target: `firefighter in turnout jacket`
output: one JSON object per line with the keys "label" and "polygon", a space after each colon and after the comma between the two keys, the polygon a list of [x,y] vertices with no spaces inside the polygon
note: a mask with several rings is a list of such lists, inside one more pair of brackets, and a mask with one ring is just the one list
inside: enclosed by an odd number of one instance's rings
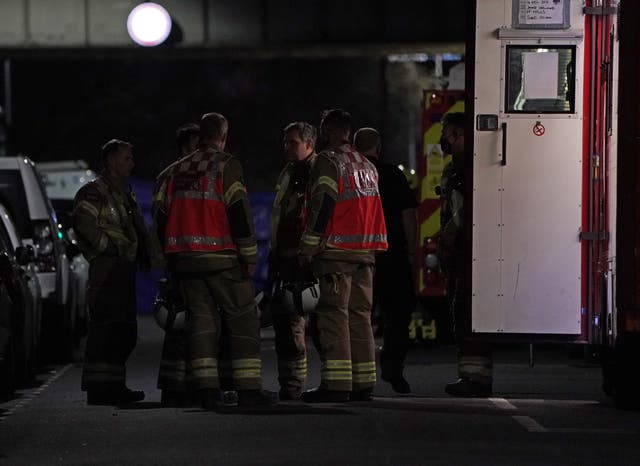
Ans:
{"label": "firefighter in turnout jacket", "polygon": [[464,262],[462,231],[463,220],[464,194],[464,130],[465,118],[463,113],[451,113],[444,116],[442,127],[441,147],[444,153],[452,155],[452,161],[444,168],[441,184],[442,205],[441,210],[441,229],[439,245],[439,254],[447,280],[448,293],[454,324],[454,332],[458,349],[458,380],[445,386],[445,392],[453,396],[472,397],[487,397],[492,395],[492,357],[490,349],[487,344],[467,340],[471,332],[470,319],[464,301],[464,285],[468,279],[468,265]]}
{"label": "firefighter in turnout jacket", "polygon": [[[270,270],[273,279],[286,286],[290,284],[310,284],[315,281],[309,266],[302,268],[298,261],[298,251],[304,220],[306,193],[311,167],[315,158],[314,148],[316,139],[316,129],[306,122],[294,122],[284,129],[283,147],[287,163],[279,177],[276,188],[276,195],[272,212]],[[281,388],[279,394],[280,400],[294,400],[299,399],[306,379],[307,369],[305,338],[305,318],[303,308],[290,309],[283,304],[281,290],[279,297],[272,305],[272,317],[275,334],[275,343],[278,362],[278,378]]]}
{"label": "firefighter in turnout jacket", "polygon": [[[161,391],[161,403],[166,406],[175,406],[186,405],[190,403],[191,368],[187,355],[187,336],[185,330],[169,330],[165,333],[162,351],[157,386]],[[178,151],[178,160],[194,152],[198,147],[200,127],[196,124],[191,123],[180,126],[176,132],[176,140]],[[154,202],[152,206],[153,230],[156,230],[157,219],[156,214],[161,211],[161,206]],[[176,284],[171,282],[171,272],[167,271],[168,285],[172,287]]]}
{"label": "firefighter in turnout jacket", "polygon": [[200,141],[198,150],[169,166],[159,177],[154,202],[162,207],[156,215],[157,230],[163,245],[169,268],[175,273],[188,316],[188,350],[193,376],[193,384],[205,409],[214,409],[222,403],[219,374],[220,336],[223,325],[228,334],[228,345],[231,361],[233,382],[238,391],[238,405],[245,406],[271,403],[271,398],[261,390],[261,371],[259,325],[250,278],[254,273],[257,260],[257,246],[253,228],[253,223],[241,165],[235,157],[223,151],[226,144],[228,124],[224,116],[216,113],[204,114],[200,122]]}
{"label": "firefighter in turnout jacket", "polygon": [[82,389],[87,392],[88,404],[117,404],[143,400],[144,392],[131,390],[126,387],[126,362],[136,343],[137,335],[135,277],[138,262],[145,267],[149,267],[149,254],[146,227],[133,193],[126,182],[134,166],[131,144],[118,140],[111,140],[102,147],[103,173],[97,178],[80,189],[74,199],[73,224],[80,249],[90,264],[88,285],[89,327],[82,377]]}
{"label": "firefighter in turnout jacket", "polygon": [[386,230],[381,202],[378,190],[378,177],[375,167],[350,145],[351,117],[345,110],[335,109],[324,113],[320,127],[320,137],[325,150],[318,154],[310,175],[308,213],[300,247],[300,260],[302,264],[312,263],[314,274],[319,280],[320,294],[318,305],[310,317],[312,336],[321,360],[321,382],[318,388],[303,393],[302,400],[309,402],[327,402],[355,400],[370,400],[376,380],[374,341],[371,325],[372,284],[376,251],[387,250]]}

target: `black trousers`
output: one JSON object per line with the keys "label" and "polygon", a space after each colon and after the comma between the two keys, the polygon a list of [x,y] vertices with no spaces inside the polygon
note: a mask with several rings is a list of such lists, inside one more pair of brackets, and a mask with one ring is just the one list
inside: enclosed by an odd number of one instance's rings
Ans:
{"label": "black trousers", "polygon": [[89,326],[82,377],[82,390],[92,390],[107,391],[124,387],[126,380],[126,362],[135,346],[137,338],[136,302],[135,286],[136,263],[127,261],[114,257],[99,256],[90,263],[88,291],[89,307]]}
{"label": "black trousers", "polygon": [[376,256],[376,269],[374,279],[374,302],[381,311],[383,319],[383,346],[380,357],[381,370],[385,377],[391,377],[402,374],[404,363],[409,347],[409,328],[410,317],[415,308],[416,300],[413,285],[412,267],[405,253],[386,252]]}

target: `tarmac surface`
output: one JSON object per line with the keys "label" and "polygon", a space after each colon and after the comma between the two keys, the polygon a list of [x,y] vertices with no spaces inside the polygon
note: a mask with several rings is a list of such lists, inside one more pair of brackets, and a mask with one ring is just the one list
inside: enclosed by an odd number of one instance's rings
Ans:
{"label": "tarmac surface", "polygon": [[[455,379],[455,347],[418,347],[411,350],[405,372],[414,392],[408,396],[396,396],[385,382],[377,382],[374,401],[309,405],[299,402],[282,402],[272,407],[249,409],[231,407],[210,413],[197,408],[165,408],[160,405],[160,392],[155,388],[162,336],[150,318],[140,318],[139,342],[128,366],[128,386],[146,391],[145,401],[121,407],[87,406],[85,394],[79,390],[81,364],[46,367],[33,386],[19,390],[13,399],[0,402],[0,464],[15,465],[91,464],[144,465],[218,464],[223,465],[532,465],[629,465],[640,464],[640,412],[617,410],[601,390],[601,370],[598,364],[586,364],[582,358],[572,358],[565,346],[534,347],[534,365],[530,367],[528,346],[498,347],[495,352],[494,398],[487,399],[457,399],[443,393],[444,384]],[[263,376],[265,389],[278,391],[272,330],[263,331]],[[308,387],[319,383],[319,361],[310,343]]]}

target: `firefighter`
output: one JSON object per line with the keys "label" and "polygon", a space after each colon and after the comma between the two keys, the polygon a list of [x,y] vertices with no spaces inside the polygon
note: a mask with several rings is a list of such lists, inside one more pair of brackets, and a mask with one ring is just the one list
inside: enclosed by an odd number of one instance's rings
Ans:
{"label": "firefighter", "polygon": [[452,155],[452,160],[443,170],[440,192],[442,197],[441,216],[441,229],[439,245],[439,255],[447,281],[448,293],[454,324],[454,333],[458,350],[458,380],[446,385],[445,392],[453,396],[466,397],[487,397],[492,395],[492,357],[490,349],[486,344],[469,341],[470,327],[470,316],[465,312],[464,293],[464,285],[469,278],[468,267],[464,260],[462,235],[464,198],[464,133],[465,117],[463,113],[449,113],[444,116],[442,124],[442,136],[440,142],[443,153]]}
{"label": "firefighter", "polygon": [[207,113],[200,120],[200,138],[198,150],[171,165],[159,176],[155,202],[161,207],[156,215],[157,223],[169,268],[175,273],[188,316],[188,352],[193,373],[193,384],[203,408],[209,410],[219,407],[222,402],[219,373],[220,337],[222,326],[227,331],[233,381],[238,391],[238,406],[269,405],[273,400],[261,390],[261,367],[258,317],[255,306],[253,288],[250,278],[254,274],[257,260],[257,246],[253,228],[253,223],[241,165],[233,155],[224,152],[229,124],[224,116],[217,113]]}
{"label": "firefighter", "polygon": [[412,268],[415,261],[415,250],[417,243],[417,202],[403,173],[394,165],[380,162],[381,140],[379,132],[372,128],[362,128],[355,133],[354,142],[355,149],[369,159],[377,169],[379,178],[379,188],[387,229],[389,250],[376,255],[376,273],[374,279],[374,301],[381,309],[383,320],[383,346],[380,355],[381,379],[390,383],[393,390],[398,393],[405,394],[410,393],[411,389],[403,374],[405,360],[409,346],[409,328],[410,316],[416,305]]}
{"label": "firefighter", "polygon": [[324,112],[320,127],[320,137],[325,150],[318,154],[310,175],[308,212],[299,252],[301,264],[312,263],[314,275],[319,279],[320,293],[318,305],[309,318],[312,337],[321,359],[321,382],[318,388],[303,393],[302,398],[305,402],[365,401],[371,400],[376,378],[374,342],[371,325],[372,285],[376,251],[387,249],[386,232],[382,207],[378,191],[378,176],[374,165],[350,145],[351,115],[341,108]]}
{"label": "firefighter", "polygon": [[[283,147],[287,162],[279,177],[276,187],[276,195],[272,212],[271,243],[270,265],[272,278],[283,284],[294,283],[313,283],[314,279],[310,267],[301,268],[297,256],[304,220],[306,193],[312,164],[316,156],[314,149],[316,140],[316,130],[311,124],[304,122],[294,122],[284,128]],[[307,365],[305,338],[305,319],[303,310],[298,307],[291,310],[276,300],[272,306],[272,318],[275,335],[275,343],[278,362],[278,379],[280,384],[279,399],[284,400],[299,400],[306,379]]]}
{"label": "firefighter", "polygon": [[87,403],[107,405],[139,401],[145,398],[143,391],[133,391],[126,387],[126,362],[136,344],[137,334],[135,282],[137,264],[148,269],[149,261],[147,230],[134,195],[126,181],[134,167],[131,143],[114,139],[107,142],[102,148],[102,158],[104,169],[100,176],[80,189],[75,197],[72,218],[80,249],[89,262],[88,301],[90,319],[82,377],[82,390],[87,391]]}
{"label": "firefighter", "polygon": [[[187,340],[185,331],[175,331],[169,330],[165,334],[161,358],[157,385],[161,392],[161,403],[166,406],[175,406],[188,405],[191,401],[190,384],[191,370],[187,355]],[[180,126],[176,132],[176,138],[178,153],[178,160],[194,152],[198,147],[200,127],[193,122]],[[154,230],[157,223],[156,214],[161,206],[154,204],[152,208],[152,216],[154,220]],[[176,283],[171,283],[171,272],[167,271],[168,287],[176,286]]]}

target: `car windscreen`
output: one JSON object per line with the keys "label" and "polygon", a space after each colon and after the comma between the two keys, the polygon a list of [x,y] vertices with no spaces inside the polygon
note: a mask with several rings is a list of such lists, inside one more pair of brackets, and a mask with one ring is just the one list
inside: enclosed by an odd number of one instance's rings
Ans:
{"label": "car windscreen", "polygon": [[0,170],[0,202],[6,207],[14,221],[21,236],[26,237],[31,237],[31,224],[27,200],[23,183],[19,170],[10,170]]}

